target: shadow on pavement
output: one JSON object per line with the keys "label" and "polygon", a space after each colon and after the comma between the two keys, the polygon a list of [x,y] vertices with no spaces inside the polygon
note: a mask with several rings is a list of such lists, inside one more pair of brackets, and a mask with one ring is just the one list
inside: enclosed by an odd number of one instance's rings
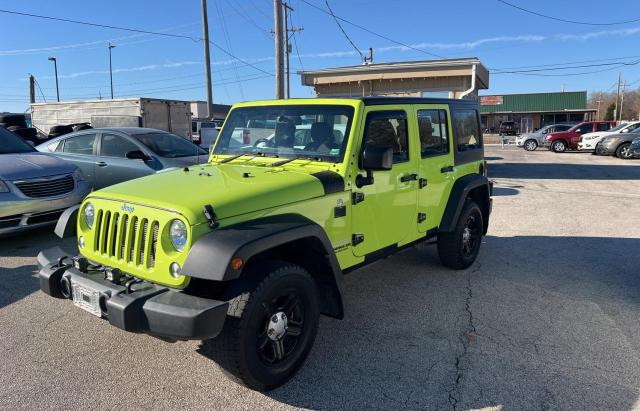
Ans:
{"label": "shadow on pavement", "polygon": [[35,265],[26,265],[14,268],[0,268],[0,308],[11,304],[31,294],[39,289],[39,283],[37,277],[33,275],[37,272],[38,267]]}
{"label": "shadow on pavement", "polygon": [[519,190],[513,188],[507,187],[500,187],[494,186],[492,194],[492,196],[511,196],[519,194]]}
{"label": "shadow on pavement", "polygon": [[[315,409],[387,408],[431,409],[452,408],[463,409],[501,406],[505,409],[631,409],[638,399],[636,353],[619,339],[638,339],[637,307],[640,283],[636,265],[627,257],[640,250],[640,239],[587,237],[546,237],[542,236],[486,237],[478,262],[465,272],[441,269],[434,247],[414,248],[345,277],[345,320],[322,319],[316,343],[306,364],[288,384],[265,395],[290,405]],[[601,321],[617,321],[622,334],[601,335],[603,328],[591,323]],[[633,323],[622,321],[625,312],[631,315]],[[499,325],[498,331],[483,324]]]}
{"label": "shadow on pavement", "polygon": [[489,177],[494,178],[537,179],[573,179],[596,180],[640,180],[640,167],[633,167],[629,161],[627,165],[577,164],[535,163],[501,163],[491,164],[488,169]]}

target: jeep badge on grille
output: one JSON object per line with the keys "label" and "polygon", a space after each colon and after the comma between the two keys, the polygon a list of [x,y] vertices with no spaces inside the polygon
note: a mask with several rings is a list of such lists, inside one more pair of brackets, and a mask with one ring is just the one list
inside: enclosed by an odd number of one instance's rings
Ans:
{"label": "jeep badge on grille", "polygon": [[134,207],[126,204],[123,204],[121,208],[121,210],[125,212],[132,213],[134,211]]}

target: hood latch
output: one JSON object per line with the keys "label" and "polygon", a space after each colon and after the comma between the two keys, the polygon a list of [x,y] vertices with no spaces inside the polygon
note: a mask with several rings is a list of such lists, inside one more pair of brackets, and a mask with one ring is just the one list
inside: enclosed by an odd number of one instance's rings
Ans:
{"label": "hood latch", "polygon": [[217,228],[219,224],[216,220],[216,215],[212,206],[208,204],[204,206],[204,210],[203,211],[211,229],[213,229]]}

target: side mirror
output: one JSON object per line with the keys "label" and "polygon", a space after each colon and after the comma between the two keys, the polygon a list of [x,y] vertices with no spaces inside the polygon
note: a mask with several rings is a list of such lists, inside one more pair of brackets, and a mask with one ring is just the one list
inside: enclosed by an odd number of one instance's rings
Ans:
{"label": "side mirror", "polygon": [[360,160],[360,167],[366,171],[366,176],[358,175],[356,178],[356,186],[359,188],[366,185],[370,185],[374,183],[373,171],[391,170],[393,162],[393,148],[390,146],[379,146],[367,145],[363,151]]}
{"label": "side mirror", "polygon": [[126,158],[131,159],[137,159],[145,161],[150,159],[150,157],[140,150],[131,150],[133,151],[128,151],[126,154]]}

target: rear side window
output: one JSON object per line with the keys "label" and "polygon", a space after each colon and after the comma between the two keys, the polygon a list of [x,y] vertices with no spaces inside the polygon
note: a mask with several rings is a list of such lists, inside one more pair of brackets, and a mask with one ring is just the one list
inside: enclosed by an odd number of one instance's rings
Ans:
{"label": "rear side window", "polygon": [[609,123],[598,123],[597,131],[606,131],[610,129],[610,127]]}
{"label": "rear side window", "polygon": [[376,146],[391,146],[393,149],[393,163],[399,163],[409,161],[409,153],[407,129],[407,117],[405,111],[380,111],[378,112],[370,112],[367,116],[364,140],[365,144],[370,144]]}
{"label": "rear side window", "polygon": [[72,137],[65,139],[63,148],[62,152],[66,153],[86,155],[93,155],[93,150],[95,142],[96,134],[86,134],[78,136]]}
{"label": "rear side window", "polygon": [[463,152],[482,148],[482,141],[478,123],[478,118],[477,111],[473,109],[459,109],[453,112],[453,123],[457,138],[457,151]]}
{"label": "rear side window", "polygon": [[422,158],[437,155],[444,154],[449,152],[449,142],[448,133],[447,114],[445,110],[418,110],[418,128],[419,132]]}

